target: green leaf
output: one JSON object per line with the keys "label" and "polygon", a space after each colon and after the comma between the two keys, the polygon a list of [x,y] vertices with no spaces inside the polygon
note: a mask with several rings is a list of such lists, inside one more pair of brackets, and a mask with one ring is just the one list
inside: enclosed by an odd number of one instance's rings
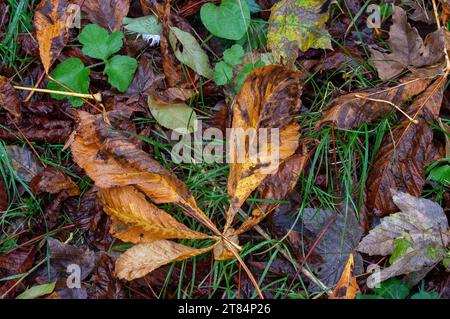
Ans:
{"label": "green leaf", "polygon": [[82,52],[86,55],[90,57],[105,60],[110,56],[120,50],[123,44],[122,42],[123,34],[121,31],[116,31],[110,34],[109,34],[107,30],[95,24],[90,24],[85,26],[81,32],[78,37],[79,42],[83,45]]}
{"label": "green leaf", "polygon": [[151,97],[148,97],[148,105],[152,115],[157,122],[162,126],[175,131],[181,134],[185,134],[194,132],[197,128],[198,123],[196,114],[194,110],[190,107],[183,103],[168,105],[159,105],[155,103]]}
{"label": "green leaf", "polygon": [[442,184],[447,185],[450,183],[450,165],[444,165],[435,168],[430,171],[428,178]]}
{"label": "green leaf", "polygon": [[200,16],[202,22],[208,30],[210,32],[215,36],[231,40],[239,40],[246,32],[250,24],[250,10],[245,0],[223,0],[219,7],[212,3],[207,3],[203,5],[200,11]]}
{"label": "green leaf", "polygon": [[240,45],[244,48],[246,52],[250,52],[254,49],[261,49],[266,47],[267,41],[267,36],[268,26],[267,22],[261,19],[252,19],[250,26],[248,30],[244,36],[235,43]]}
{"label": "green leaf", "polygon": [[412,299],[438,299],[438,293],[434,291],[430,292],[421,291],[419,292],[414,294],[409,298]]}
{"label": "green leaf", "polygon": [[224,61],[220,61],[215,65],[214,76],[214,80],[217,85],[224,85],[229,82],[232,78],[233,72],[232,67]]}
{"label": "green leaf", "polygon": [[137,67],[137,62],[134,58],[126,56],[118,55],[106,61],[106,66],[104,71],[108,76],[108,81],[112,86],[116,88],[121,92],[126,92],[131,82]]}
{"label": "green leaf", "polygon": [[[53,78],[76,93],[88,93],[89,85],[89,78],[90,70],[86,68],[81,60],[77,58],[67,58],[64,62],[60,63],[50,75]],[[51,94],[52,98],[59,100],[66,98],[70,101],[73,106],[81,106],[84,102],[79,98],[56,94]],[[68,90],[53,81],[49,81],[48,85],[48,89],[67,92]]]}
{"label": "green leaf", "polygon": [[378,295],[374,294],[356,294],[355,299],[384,299],[384,298]]}
{"label": "green leaf", "polygon": [[260,60],[259,60],[252,64],[253,63],[246,64],[242,67],[241,72],[237,75],[236,79],[235,92],[239,92],[245,79],[250,72],[255,69],[258,68],[265,66],[264,62]]}
{"label": "green leaf", "polygon": [[162,27],[157,18],[153,15],[148,15],[150,16],[146,16],[135,18],[129,18],[127,17],[123,18],[124,29],[131,32],[137,33],[141,35],[146,34],[156,35],[160,35],[162,31]]}
{"label": "green leaf", "polygon": [[380,296],[386,299],[405,299],[409,294],[410,289],[409,288],[403,281],[396,279],[388,279],[380,284],[380,287],[376,288],[374,288],[375,293]]}
{"label": "green leaf", "polygon": [[324,28],[328,18],[328,11],[322,12],[322,7],[327,0],[282,0],[273,6],[269,22],[268,43],[276,62],[282,61],[291,66],[298,57],[298,50],[306,51],[310,48],[314,48],[331,49],[331,43],[328,31]]}
{"label": "green leaf", "polygon": [[49,294],[53,292],[56,284],[56,282],[51,282],[53,283],[49,283],[35,286],[30,288],[26,290],[16,297],[16,299],[33,299]]}
{"label": "green leaf", "polygon": [[261,8],[259,4],[254,0],[246,0],[248,6],[251,13],[257,13],[261,11]]}
{"label": "green leaf", "polygon": [[393,252],[389,260],[390,264],[394,264],[397,259],[405,255],[410,247],[412,247],[412,239],[410,235],[406,233],[405,232],[405,237],[400,237],[395,239],[394,242],[394,247]]}
{"label": "green leaf", "polygon": [[[180,62],[188,66],[192,69],[197,73],[209,79],[213,78],[213,71],[210,65],[208,56],[200,46],[194,37],[190,33],[183,31],[176,27],[172,27],[168,37],[175,55]],[[181,44],[181,49],[177,44],[178,40]]]}
{"label": "green leaf", "polygon": [[241,63],[244,56],[244,51],[241,45],[236,44],[224,51],[223,56],[223,60],[230,65],[233,66]]}

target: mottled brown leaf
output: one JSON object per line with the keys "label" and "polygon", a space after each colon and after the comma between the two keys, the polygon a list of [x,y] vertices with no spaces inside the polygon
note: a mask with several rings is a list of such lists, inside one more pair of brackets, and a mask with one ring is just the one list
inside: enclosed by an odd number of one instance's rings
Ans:
{"label": "mottled brown leaf", "polygon": [[68,39],[68,35],[66,23],[67,17],[67,6],[68,4],[66,0],[42,0],[36,8],[34,18],[34,27],[36,31],[36,36],[38,41],[41,60],[47,74],[48,73],[51,65],[60,54]]}
{"label": "mottled brown leaf", "polygon": [[370,213],[384,215],[396,212],[397,208],[392,199],[390,189],[395,188],[415,196],[420,196],[425,182],[424,173],[428,147],[432,144],[433,132],[428,123],[436,120],[441,108],[445,78],[441,77],[426,89],[421,95],[417,97],[408,109],[407,113],[418,121],[416,125],[405,117],[391,133],[385,136],[380,149],[377,154],[366,184],[368,195],[366,203]]}
{"label": "mottled brown leaf", "polygon": [[393,53],[384,53],[374,49],[370,49],[374,66],[376,67],[380,78],[384,80],[390,79],[401,73],[405,69],[412,68],[416,68],[433,64],[438,62],[443,56],[443,50],[445,45],[443,33],[442,29],[437,30],[427,35],[423,41],[416,28],[412,27],[407,21],[407,16],[405,11],[401,7],[394,6],[393,11],[393,25],[390,27],[388,44]]}
{"label": "mottled brown leaf", "polygon": [[55,167],[48,167],[34,177],[30,183],[30,187],[34,194],[38,195],[44,192],[54,194],[56,194],[66,190],[67,196],[75,196],[80,194],[80,191],[78,187],[64,172],[61,168]]}
{"label": "mottled brown leaf", "polygon": [[355,299],[357,293],[361,293],[355,277],[351,275],[354,265],[354,261],[353,254],[350,254],[347,263],[341,276],[335,288],[329,298],[330,299]]}
{"label": "mottled brown leaf", "polygon": [[130,6],[130,0],[78,0],[81,6],[81,10],[86,14],[88,19],[93,23],[95,23],[106,29],[110,31],[116,31],[121,29],[122,23],[123,18],[127,16]]}
{"label": "mottled brown leaf", "polygon": [[401,80],[399,85],[392,87],[371,88],[357,92],[353,92],[339,96],[331,101],[330,105],[316,125],[319,128],[325,125],[329,124],[341,129],[351,129],[359,127],[362,123],[370,123],[379,119],[396,109],[390,102],[401,108],[407,103],[409,99],[423,92],[433,80],[426,78],[413,78],[408,75]]}
{"label": "mottled brown leaf", "polygon": [[30,182],[33,178],[35,176],[43,169],[42,165],[36,156],[30,150],[21,147],[17,145],[10,145],[6,147],[10,160],[12,166],[17,176],[26,182]]}
{"label": "mottled brown leaf", "polygon": [[[28,271],[32,266],[34,260],[36,249],[33,247],[29,248],[21,248],[0,256],[0,278],[4,278],[15,275],[24,273]],[[15,288],[12,288],[19,278],[9,280],[5,281],[0,281],[0,297],[4,296],[3,298],[9,299],[14,297],[15,292]]]}
{"label": "mottled brown leaf", "polygon": [[0,107],[5,109],[16,121],[21,118],[21,111],[22,107],[21,102],[18,96],[16,91],[12,85],[6,77],[0,76]]}

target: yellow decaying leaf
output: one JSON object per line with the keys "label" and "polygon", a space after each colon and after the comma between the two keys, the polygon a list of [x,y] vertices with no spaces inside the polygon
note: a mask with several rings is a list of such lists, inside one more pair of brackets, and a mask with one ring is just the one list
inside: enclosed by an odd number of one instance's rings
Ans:
{"label": "yellow decaying leaf", "polygon": [[360,289],[357,283],[356,278],[352,276],[352,272],[354,264],[354,259],[352,254],[350,254],[347,263],[341,276],[335,288],[329,298],[332,299],[355,299],[356,294],[360,292]]}
{"label": "yellow decaying leaf", "polygon": [[115,269],[117,277],[121,279],[132,280],[141,277],[163,265],[176,261],[178,261],[192,257],[207,252],[214,248],[214,244],[205,248],[197,249],[166,240],[161,240],[143,244],[138,244],[129,249],[118,258]]}
{"label": "yellow decaying leaf", "polygon": [[[248,197],[261,183],[269,174],[276,172],[281,162],[293,154],[299,145],[298,141],[300,137],[299,127],[293,115],[299,112],[301,102],[300,97],[301,92],[299,84],[300,73],[292,71],[280,65],[271,65],[254,70],[249,74],[244,82],[240,92],[234,102],[232,128],[247,131],[253,129],[257,132],[253,137],[249,137],[244,141],[232,138],[230,140],[230,173],[228,179],[228,193],[231,203],[226,222],[231,223],[237,211]],[[271,140],[274,135],[269,132],[266,152],[260,152],[256,158],[251,156],[248,145],[257,145],[262,131],[260,129],[271,129],[274,128],[279,129],[278,153]],[[240,144],[245,146],[243,154]]]}
{"label": "yellow decaying leaf", "polygon": [[36,35],[39,46],[40,58],[47,74],[50,68],[50,67],[65,45],[68,38],[68,34],[66,25],[67,15],[67,7],[68,5],[66,0],[43,0],[37,5],[34,18],[34,26],[36,30]]}
{"label": "yellow decaying leaf", "polygon": [[150,242],[155,240],[177,238],[196,239],[209,238],[209,236],[200,232],[197,232],[180,223],[174,218],[148,201],[142,193],[130,186],[116,188],[104,189],[99,189],[99,196],[102,202],[104,211],[114,218],[111,230],[112,235],[126,242],[140,243],[145,242]]}
{"label": "yellow decaying leaf", "polygon": [[147,154],[130,141],[127,135],[113,130],[111,126],[106,123],[101,115],[95,116],[83,111],[77,111],[79,125],[76,136],[71,146],[74,161],[85,170],[86,174],[92,179],[99,188],[111,188],[121,186],[133,186],[147,195],[154,203],[175,203],[180,206],[187,215],[206,225],[209,229],[218,234],[218,230],[206,215],[197,207],[195,200],[190,193],[186,185]]}

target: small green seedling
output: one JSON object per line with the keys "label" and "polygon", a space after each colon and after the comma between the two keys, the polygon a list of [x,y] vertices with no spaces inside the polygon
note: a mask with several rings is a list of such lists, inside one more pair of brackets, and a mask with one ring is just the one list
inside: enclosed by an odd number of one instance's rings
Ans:
{"label": "small green seedling", "polygon": [[373,289],[375,294],[357,294],[355,299],[437,299],[438,295],[436,291],[426,292],[425,290],[423,281],[418,292],[411,295],[410,292],[411,287],[410,287],[403,281],[399,279],[391,278],[381,283],[379,287]]}
{"label": "small green seedling", "polygon": [[[137,67],[137,60],[131,57],[120,55],[111,56],[118,52],[122,48],[123,42],[122,43],[123,33],[120,31],[116,31],[110,34],[107,30],[95,24],[89,24],[83,28],[78,37],[79,41],[83,46],[81,51],[87,56],[103,61],[99,64],[105,64],[104,72],[107,76],[110,84],[121,92],[126,92],[131,82]],[[89,85],[89,77],[90,71],[88,66],[87,68],[79,58],[69,58],[58,65],[50,75],[54,79],[63,85],[50,81],[48,85],[49,89],[61,91],[68,91],[67,88],[77,93],[88,93]],[[66,98],[70,101],[73,106],[79,106],[84,103],[80,98],[55,94],[51,94],[52,97],[60,100]]]}

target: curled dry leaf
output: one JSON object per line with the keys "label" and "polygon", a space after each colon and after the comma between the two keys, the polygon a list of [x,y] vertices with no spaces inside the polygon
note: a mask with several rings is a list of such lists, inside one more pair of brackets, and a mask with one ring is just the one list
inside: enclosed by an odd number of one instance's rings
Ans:
{"label": "curled dry leaf", "polygon": [[5,109],[16,121],[20,119],[21,115],[22,107],[21,102],[18,96],[16,91],[12,85],[6,77],[0,76],[0,107]]}
{"label": "curled dry leaf", "polygon": [[209,251],[215,247],[212,245],[201,249],[197,249],[166,240],[158,240],[150,243],[138,244],[129,249],[120,256],[116,263],[116,273],[117,277],[122,279],[131,280],[141,277],[161,266],[166,264],[196,256]]}
{"label": "curled dry leaf", "polygon": [[179,238],[199,239],[210,237],[205,234],[191,230],[186,226],[180,223],[174,218],[154,205],[147,201],[144,195],[133,187],[127,186],[118,188],[100,189],[100,196],[106,213],[119,221],[113,222],[111,234],[125,242],[141,243],[139,242],[149,242],[162,239]]}
{"label": "curled dry leaf", "polygon": [[55,194],[65,191],[68,196],[76,196],[80,194],[80,191],[78,187],[60,168],[54,167],[47,167],[33,178],[30,183],[30,188],[34,194],[38,195],[44,192]]}
{"label": "curled dry leaf", "polygon": [[440,29],[428,34],[423,41],[416,28],[412,27],[407,21],[407,16],[405,11],[401,7],[394,6],[393,11],[393,25],[390,27],[388,44],[393,53],[384,53],[374,49],[370,49],[374,66],[376,67],[380,78],[384,80],[390,79],[401,73],[404,69],[411,68],[416,68],[433,64],[438,62],[443,56],[445,43],[444,38],[444,30]]}
{"label": "curled dry leaf", "polygon": [[408,273],[422,271],[425,267],[434,266],[444,258],[446,254],[446,248],[450,240],[450,235],[447,218],[442,208],[436,203],[430,200],[415,197],[408,194],[393,189],[391,191],[393,195],[393,202],[399,207],[400,212],[391,215],[383,218],[380,224],[370,231],[368,235],[362,239],[358,246],[358,251],[372,255],[391,255],[394,253],[396,240],[400,238],[408,238],[409,247],[401,254],[396,259],[392,265],[368,277],[367,282],[368,287],[372,287],[389,278]]}
{"label": "curled dry leaf", "polygon": [[353,254],[350,254],[347,263],[341,276],[335,288],[329,298],[330,299],[355,299],[357,293],[361,292],[360,291],[356,278],[352,276],[352,272],[354,265],[354,261]]}
{"label": "curled dry leaf", "polygon": [[315,126],[319,128],[327,124],[333,125],[335,127],[341,129],[350,129],[359,127],[362,123],[370,123],[379,119],[396,109],[392,104],[401,108],[407,103],[409,99],[423,92],[433,80],[428,78],[417,78],[407,75],[400,80],[400,84],[393,87],[383,88],[372,88],[358,92],[353,92],[339,96],[332,100],[327,110],[323,114],[321,119]]}
{"label": "curled dry leaf", "polygon": [[44,70],[48,73],[51,65],[60,54],[68,39],[68,35],[66,23],[67,17],[67,10],[68,2],[65,0],[42,0],[36,8],[34,19],[34,27],[36,31],[36,35],[39,46],[39,51]]}
{"label": "curled dry leaf", "polygon": [[377,154],[366,184],[368,195],[366,204],[370,212],[383,215],[396,212],[397,208],[392,200],[390,189],[395,188],[419,197],[425,183],[424,173],[425,165],[428,161],[427,151],[432,143],[433,135],[432,129],[427,122],[434,122],[438,117],[442,101],[445,78],[441,76],[420,95],[416,98],[407,110],[407,114],[418,121],[416,125],[405,117],[396,128],[390,134],[385,137],[381,147]]}
{"label": "curled dry leaf", "polygon": [[[246,199],[262,182],[268,176],[278,170],[279,164],[294,154],[299,144],[298,141],[300,137],[299,126],[292,115],[299,111],[301,102],[300,97],[301,91],[299,83],[300,74],[278,65],[271,65],[252,71],[247,77],[233,105],[233,118],[232,127],[235,133],[229,142],[230,146],[230,171],[228,179],[228,193],[230,200],[230,206],[227,223],[231,223],[235,215]],[[257,155],[251,154],[252,150],[251,145],[263,145],[266,141],[266,149],[259,149]],[[237,137],[239,132],[244,132],[249,135],[244,138]],[[266,136],[263,135],[264,129],[269,130]],[[273,128],[277,130],[278,137],[274,132]],[[265,142],[264,137],[268,138]]]}

